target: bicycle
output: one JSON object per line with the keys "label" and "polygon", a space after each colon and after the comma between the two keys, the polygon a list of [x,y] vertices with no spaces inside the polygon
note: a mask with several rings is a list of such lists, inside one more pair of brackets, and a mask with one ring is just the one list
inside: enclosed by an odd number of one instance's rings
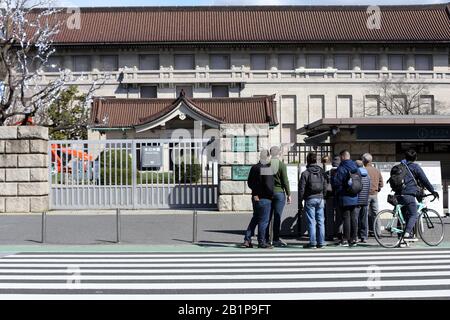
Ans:
{"label": "bicycle", "polygon": [[[397,196],[391,195],[388,198],[388,202],[394,206],[394,210],[387,209],[379,212],[376,216],[373,229],[376,241],[383,247],[388,248],[400,247],[402,243],[407,243],[404,241],[405,225],[405,221],[401,209],[403,205],[399,204],[397,200]],[[432,209],[429,209],[424,201],[426,197],[433,196],[432,193],[419,198],[418,209],[418,218],[415,227],[423,242],[430,246],[437,246],[444,240],[444,223],[439,213]],[[435,196],[431,202],[433,202],[436,198]]]}

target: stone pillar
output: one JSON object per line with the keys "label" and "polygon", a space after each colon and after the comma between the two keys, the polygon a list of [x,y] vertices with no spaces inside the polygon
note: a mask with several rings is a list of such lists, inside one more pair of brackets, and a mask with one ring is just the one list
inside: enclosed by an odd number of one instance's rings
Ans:
{"label": "stone pillar", "polygon": [[[233,180],[232,174],[233,166],[240,165],[246,165],[248,166],[256,164],[259,160],[259,152],[263,149],[269,149],[269,129],[268,124],[222,124],[220,127],[220,143],[219,170],[220,178],[218,207],[219,211],[252,211],[251,194],[251,190],[248,188],[246,180]],[[257,141],[257,147],[256,151],[247,152],[234,150],[232,145],[234,137],[255,137]]]}
{"label": "stone pillar", "polygon": [[48,129],[43,127],[35,126],[10,126],[8,127],[0,127],[0,212],[22,212],[22,213],[47,211],[49,207],[48,159]]}

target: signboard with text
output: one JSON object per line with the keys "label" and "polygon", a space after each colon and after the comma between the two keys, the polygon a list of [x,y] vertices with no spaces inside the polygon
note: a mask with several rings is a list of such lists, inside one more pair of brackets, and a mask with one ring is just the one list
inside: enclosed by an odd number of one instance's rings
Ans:
{"label": "signboard with text", "polygon": [[233,165],[232,168],[232,180],[241,181],[246,181],[248,178],[249,173],[252,166],[248,165]]}
{"label": "signboard with text", "polygon": [[232,140],[232,151],[235,152],[256,152],[257,150],[257,137],[247,137],[243,136],[241,137],[237,136],[239,137],[233,137]]}
{"label": "signboard with text", "polygon": [[143,168],[156,167],[161,167],[162,165],[162,147],[160,146],[144,146],[143,148],[142,146],[141,157],[141,167]]}

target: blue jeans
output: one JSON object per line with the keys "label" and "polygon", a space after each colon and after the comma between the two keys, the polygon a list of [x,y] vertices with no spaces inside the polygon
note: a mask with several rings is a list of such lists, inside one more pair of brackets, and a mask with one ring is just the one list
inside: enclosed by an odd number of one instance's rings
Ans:
{"label": "blue jeans", "polygon": [[368,234],[369,228],[368,230],[369,225],[368,218],[368,206],[358,206],[356,209],[358,213],[358,234],[360,239],[364,239],[367,240],[368,238]]}
{"label": "blue jeans", "polygon": [[[324,217],[324,200],[321,198],[312,198],[305,201],[305,210],[307,221],[309,237],[310,241],[310,245],[324,245],[325,232]],[[317,230],[317,241],[316,238],[316,228]]]}
{"label": "blue jeans", "polygon": [[273,222],[273,241],[279,241],[279,237],[281,225],[281,218],[286,202],[286,196],[284,192],[276,192],[278,193],[274,193],[273,200],[272,198],[271,212],[269,220],[269,224],[266,233],[266,239],[268,243],[269,241],[269,233],[270,221],[273,217],[274,221]]}
{"label": "blue jeans", "polygon": [[272,201],[268,199],[261,199],[258,201],[253,201],[253,215],[245,235],[244,240],[251,241],[252,236],[254,236],[254,230],[258,224],[258,244],[266,244],[266,231],[269,223],[271,206]]}
{"label": "blue jeans", "polygon": [[402,210],[402,214],[403,214],[406,221],[406,225],[405,230],[406,233],[412,234],[415,225],[418,217],[417,208],[416,198],[414,196],[408,195],[404,195],[400,197],[398,197],[398,200],[399,204],[403,205]]}

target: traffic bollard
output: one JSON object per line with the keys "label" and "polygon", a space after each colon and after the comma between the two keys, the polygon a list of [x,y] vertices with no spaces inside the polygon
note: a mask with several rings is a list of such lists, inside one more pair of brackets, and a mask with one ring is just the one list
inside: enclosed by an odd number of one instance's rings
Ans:
{"label": "traffic bollard", "polygon": [[116,243],[120,243],[121,241],[121,225],[120,210],[118,207],[116,210]]}
{"label": "traffic bollard", "polygon": [[198,224],[197,223],[197,211],[198,210],[194,209],[193,214],[193,237],[192,242],[193,244],[197,243],[197,228]]}
{"label": "traffic bollard", "polygon": [[46,216],[47,212],[45,211],[42,212],[41,229],[41,243],[45,243],[46,239]]}

